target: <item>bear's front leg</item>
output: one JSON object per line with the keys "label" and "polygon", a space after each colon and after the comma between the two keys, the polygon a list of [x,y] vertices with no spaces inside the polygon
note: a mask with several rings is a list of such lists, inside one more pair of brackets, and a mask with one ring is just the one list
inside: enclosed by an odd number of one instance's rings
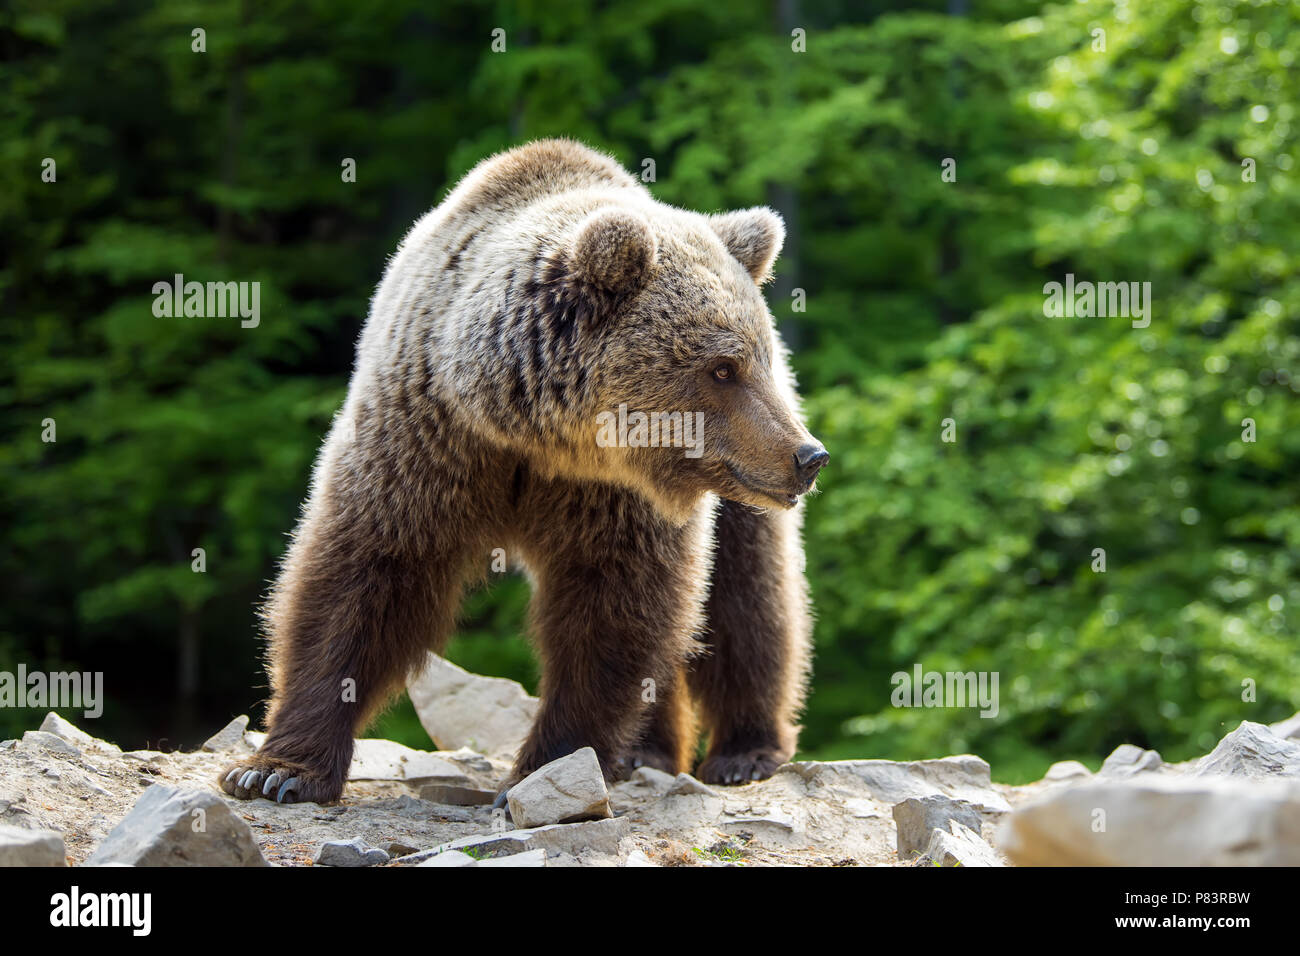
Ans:
{"label": "bear's front leg", "polygon": [[268,738],[256,754],[235,761],[221,772],[218,780],[225,793],[244,799],[263,797],[281,802],[333,802],[341,796],[350,766],[355,737],[411,670],[422,664],[428,647],[437,647],[450,629],[459,599],[463,577],[458,544],[423,533],[423,528],[446,528],[448,523],[435,521],[406,524],[405,538],[397,541],[364,512],[327,499],[313,503],[296,534],[266,614],[270,635],[269,661],[273,694],[268,719]]}
{"label": "bear's front leg", "polygon": [[709,736],[709,750],[696,772],[703,782],[718,784],[737,784],[768,777],[795,752],[798,730],[796,722],[803,700],[808,671],[811,626],[800,536],[801,510],[758,512],[744,505],[722,501],[715,525],[716,546],[705,636],[708,652],[693,662],[688,680],[701,710]]}
{"label": "bear's front leg", "polygon": [[[516,760],[511,785],[550,761],[587,746],[593,747],[608,780],[619,776],[658,693],[673,694],[683,660],[696,647],[695,638],[702,623],[708,558],[705,514],[677,528],[658,516],[642,498],[603,486],[585,486],[568,500],[546,502],[542,515],[581,515],[581,521],[540,521],[526,558],[535,578],[531,617],[542,661],[541,704],[533,727]],[[676,742],[665,748],[664,759],[677,763]]]}

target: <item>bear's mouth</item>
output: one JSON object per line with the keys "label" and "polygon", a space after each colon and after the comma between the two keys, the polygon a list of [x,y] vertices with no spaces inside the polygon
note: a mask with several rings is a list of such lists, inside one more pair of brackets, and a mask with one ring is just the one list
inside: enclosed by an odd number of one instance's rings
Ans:
{"label": "bear's mouth", "polygon": [[724,464],[733,480],[742,487],[751,492],[774,501],[784,508],[793,508],[797,502],[798,495],[785,491],[769,489],[751,480],[732,463],[724,460]]}

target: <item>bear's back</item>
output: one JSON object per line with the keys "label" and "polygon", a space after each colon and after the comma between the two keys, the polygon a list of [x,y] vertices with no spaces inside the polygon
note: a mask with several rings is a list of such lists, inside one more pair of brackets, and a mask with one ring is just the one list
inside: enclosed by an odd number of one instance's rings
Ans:
{"label": "bear's back", "polygon": [[569,228],[576,225],[588,209],[611,199],[653,204],[648,190],[613,159],[572,140],[547,138],[489,157],[473,168],[440,204],[417,221],[402,240],[372,298],[370,312],[359,342],[353,389],[360,401],[377,389],[402,391],[417,382],[418,390],[441,394],[480,422],[494,402],[481,394],[511,376],[529,339],[533,312],[523,307],[522,290],[541,281],[545,263]]}
{"label": "bear's back", "polygon": [[641,184],[612,158],[573,140],[558,138],[539,140],[485,159],[472,169],[443,203],[443,207],[460,207],[466,210],[481,209],[510,209],[576,189],[599,188],[625,188],[643,191]]}
{"label": "bear's back", "polygon": [[[617,193],[639,202],[654,202],[643,185],[610,157],[569,139],[544,139],[489,157],[474,167],[439,205],[425,214],[409,230],[390,261],[372,307],[372,314],[393,309],[404,296],[392,294],[413,280],[430,299],[449,298],[444,285],[448,273],[467,275],[501,274],[509,263],[529,261],[538,236],[554,235],[556,227],[580,217],[574,209],[591,205],[591,195]],[[572,195],[578,206],[567,209]]]}

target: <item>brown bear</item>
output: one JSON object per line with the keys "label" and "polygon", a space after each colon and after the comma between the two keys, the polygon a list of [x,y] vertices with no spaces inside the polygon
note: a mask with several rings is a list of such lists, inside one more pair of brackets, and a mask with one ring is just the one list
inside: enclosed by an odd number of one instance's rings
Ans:
{"label": "brown bear", "polygon": [[512,782],[579,747],[593,747],[607,776],[643,763],[672,773],[691,768],[699,711],[710,742],[697,776],[723,785],[767,777],[793,754],[808,669],[810,623],[800,531],[800,502],[829,456],[802,425],[787,356],[760,291],[785,236],[781,219],[766,207],[706,216],[661,204],[614,160],[572,141],[546,139],[480,162],[401,242],[371,303],[347,397],[316,461],[308,500],[265,611],[272,696],[263,748],[222,771],[220,785],[234,797],[329,802],[343,793],[356,734],[451,632],[465,585],[481,575],[494,548],[516,557],[532,584],[531,628],[543,663],[539,712],[514,766]]}

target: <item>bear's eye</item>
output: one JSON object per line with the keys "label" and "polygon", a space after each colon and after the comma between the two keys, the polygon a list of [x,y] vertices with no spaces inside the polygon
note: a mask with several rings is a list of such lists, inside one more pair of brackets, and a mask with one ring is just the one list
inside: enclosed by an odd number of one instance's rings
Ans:
{"label": "bear's eye", "polygon": [[735,366],[729,362],[721,362],[713,370],[712,375],[714,379],[720,382],[730,381],[734,380],[736,373]]}

